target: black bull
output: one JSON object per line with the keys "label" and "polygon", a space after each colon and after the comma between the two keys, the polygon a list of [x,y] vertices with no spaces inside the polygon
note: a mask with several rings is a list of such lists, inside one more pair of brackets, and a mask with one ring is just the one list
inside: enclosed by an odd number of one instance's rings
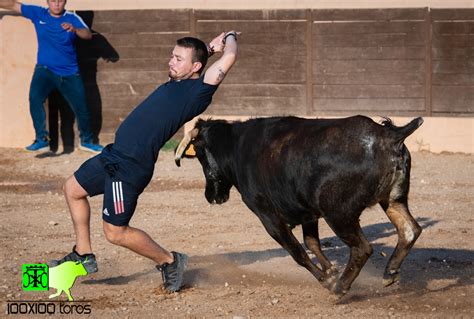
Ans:
{"label": "black bull", "polygon": [[[244,202],[259,218],[267,231],[283,248],[287,250],[297,263],[307,269],[327,288],[338,295],[346,293],[373,251],[360,227],[359,218],[364,209],[379,203],[398,231],[398,243],[384,271],[384,285],[388,286],[399,280],[399,269],[404,259],[420,234],[421,228],[409,212],[408,203],[411,161],[409,152],[404,143],[404,139],[416,130],[423,122],[422,118],[416,118],[404,127],[396,127],[389,118],[379,124],[366,117],[355,116],[341,119],[306,119],[291,117],[257,118],[242,122],[229,122],[221,120],[199,120],[192,131],[185,136],[176,150],[176,164],[180,166],[180,160],[192,146],[202,166],[206,180],[205,197],[211,203],[222,203],[228,200],[230,188],[234,185],[240,193]],[[337,271],[321,250],[318,229],[318,220],[322,216],[338,237],[350,248],[350,257],[343,273],[338,277]],[[305,246],[315,254],[321,266],[314,264],[291,230],[295,225],[302,225]]]}

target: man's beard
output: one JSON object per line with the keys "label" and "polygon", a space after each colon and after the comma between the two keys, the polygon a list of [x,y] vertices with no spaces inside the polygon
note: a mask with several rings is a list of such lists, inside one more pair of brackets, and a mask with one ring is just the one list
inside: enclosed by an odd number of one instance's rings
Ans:
{"label": "man's beard", "polygon": [[176,73],[170,70],[168,73],[169,79],[174,80],[184,80],[188,79],[192,77],[193,73],[187,74],[184,75],[179,77]]}

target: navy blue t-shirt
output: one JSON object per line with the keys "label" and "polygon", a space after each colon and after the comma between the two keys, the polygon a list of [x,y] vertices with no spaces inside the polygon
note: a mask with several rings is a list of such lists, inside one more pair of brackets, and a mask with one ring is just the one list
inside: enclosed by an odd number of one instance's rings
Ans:
{"label": "navy blue t-shirt", "polygon": [[75,45],[75,41],[77,36],[75,32],[69,32],[63,29],[61,23],[71,23],[76,29],[89,28],[80,17],[73,12],[65,11],[63,15],[59,17],[52,17],[48,9],[41,6],[21,4],[21,12],[23,16],[31,20],[34,25],[36,32],[38,44],[37,63],[46,66],[54,73],[60,76],[69,76],[79,72]]}
{"label": "navy blue t-shirt", "polygon": [[112,162],[119,158],[127,161],[141,171],[137,173],[137,178],[146,179],[145,176],[151,178],[160,148],[179,130],[182,125],[204,111],[212,101],[212,97],[218,86],[203,83],[204,75],[199,78],[177,81],[171,80],[160,86],[130,113],[116,131],[114,143],[104,149],[103,155],[110,158]]}

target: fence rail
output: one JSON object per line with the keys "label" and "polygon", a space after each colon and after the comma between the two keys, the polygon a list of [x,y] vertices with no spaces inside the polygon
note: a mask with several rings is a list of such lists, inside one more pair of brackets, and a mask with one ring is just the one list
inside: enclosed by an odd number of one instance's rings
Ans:
{"label": "fence rail", "polygon": [[445,9],[409,8],[405,9],[264,10],[138,10],[78,12],[91,27],[95,34],[93,41],[79,41],[79,59],[89,101],[92,107],[102,111],[102,133],[112,133],[127,114],[159,84],[167,80],[167,64],[169,56],[177,38],[190,35],[208,41],[221,31],[235,29],[242,32],[239,41],[240,55],[238,61],[225,80],[206,113],[222,115],[283,115],[322,116],[355,114],[413,116],[474,116],[474,9]]}

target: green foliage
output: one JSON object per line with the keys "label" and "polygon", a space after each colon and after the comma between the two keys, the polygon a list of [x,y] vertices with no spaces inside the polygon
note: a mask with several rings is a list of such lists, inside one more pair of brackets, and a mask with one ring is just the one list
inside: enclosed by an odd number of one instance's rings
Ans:
{"label": "green foliage", "polygon": [[174,151],[180,142],[178,140],[170,139],[170,140],[165,143],[165,144],[161,149],[161,151],[175,152]]}

